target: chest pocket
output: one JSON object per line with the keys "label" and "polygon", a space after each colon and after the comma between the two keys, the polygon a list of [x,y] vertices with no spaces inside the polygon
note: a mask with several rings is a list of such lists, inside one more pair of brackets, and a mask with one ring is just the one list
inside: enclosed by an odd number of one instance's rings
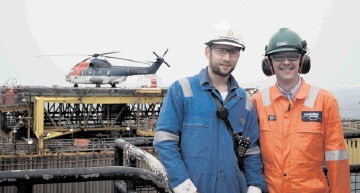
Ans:
{"label": "chest pocket", "polygon": [[269,122],[265,121],[260,121],[260,140],[261,152],[264,163],[264,164],[271,163],[275,160],[273,158],[274,154],[274,150],[273,148],[274,142],[274,134],[273,129],[276,129],[272,127],[270,127]]}
{"label": "chest pocket", "polygon": [[210,122],[208,119],[200,117],[193,117],[189,118],[185,118],[183,125],[181,137],[181,145],[182,155],[184,159],[208,159],[210,155],[211,144],[210,127]]}
{"label": "chest pocket", "polygon": [[324,155],[323,154],[325,145],[324,142],[324,129],[322,121],[322,113],[321,109],[314,109],[314,105],[319,92],[320,88],[314,86],[310,86],[309,94],[305,100],[303,105],[303,109],[298,116],[299,116],[299,121],[296,128],[296,153],[295,157],[304,158],[297,161],[302,162],[305,164],[310,162],[308,161],[319,161],[323,160]]}
{"label": "chest pocket", "polygon": [[324,152],[324,134],[323,127],[322,123],[316,122],[302,122],[300,119],[300,123],[299,123],[297,128],[296,129],[296,146],[298,156],[297,157],[305,158],[304,161],[306,163],[310,160],[322,160],[324,155],[318,152]]}

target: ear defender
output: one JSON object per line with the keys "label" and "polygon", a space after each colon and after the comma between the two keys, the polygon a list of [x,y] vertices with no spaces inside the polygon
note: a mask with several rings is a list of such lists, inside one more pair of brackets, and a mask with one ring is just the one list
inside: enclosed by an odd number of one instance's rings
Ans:
{"label": "ear defender", "polygon": [[311,65],[310,57],[307,55],[303,55],[302,57],[301,64],[299,68],[299,73],[303,74],[307,74],[310,71]]}
{"label": "ear defender", "polygon": [[265,56],[263,60],[262,61],[262,69],[263,73],[267,76],[271,76],[275,74],[269,58],[268,56]]}
{"label": "ear defender", "polygon": [[[271,76],[275,74],[273,68],[271,64],[271,62],[268,56],[265,56],[263,60],[262,61],[262,69],[263,73],[267,76]],[[265,53],[267,52],[268,46],[269,45],[265,45]]]}
{"label": "ear defender", "polygon": [[299,72],[297,73],[306,74],[310,71],[311,64],[310,59],[310,58],[306,53],[305,55],[307,48],[307,42],[304,40],[301,42],[302,50],[304,50],[303,55],[301,58],[301,62],[299,68]]}
{"label": "ear defender", "polygon": [[[310,57],[306,54],[306,51],[304,51],[302,56],[300,60],[299,70],[298,73],[305,74],[307,74],[310,70],[311,66],[311,62]],[[265,56],[263,60],[262,61],[262,69],[263,73],[267,76],[271,76],[275,74],[272,64],[270,60],[269,56]],[[307,44],[305,40],[301,42],[303,51],[304,50],[306,50]],[[266,52],[268,47],[266,44],[265,48],[265,52]]]}
{"label": "ear defender", "polygon": [[283,52],[296,52],[300,54],[300,58],[295,61],[299,61],[299,68],[297,73],[302,74],[307,74],[310,70],[311,65],[310,64],[310,58],[308,54],[307,42],[300,37],[297,33],[288,28],[280,28],[279,31],[272,35],[267,45],[265,45],[265,51],[264,58],[262,61],[262,69],[263,73],[267,76],[271,76],[275,74],[273,63],[270,57],[271,55]]}
{"label": "ear defender", "polygon": [[[311,65],[311,61],[309,56],[307,55],[303,55],[301,61],[298,73],[305,74],[306,74],[310,71]],[[263,73],[267,76],[271,76],[275,74],[270,60],[268,56],[266,56],[262,61],[262,69]]]}

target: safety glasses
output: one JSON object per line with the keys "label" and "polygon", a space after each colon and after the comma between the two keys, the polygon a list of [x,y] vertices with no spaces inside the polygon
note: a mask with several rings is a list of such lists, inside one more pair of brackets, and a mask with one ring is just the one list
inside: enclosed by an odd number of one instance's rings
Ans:
{"label": "safety glasses", "polygon": [[297,61],[301,56],[301,54],[297,53],[282,53],[278,54],[275,54],[270,56],[271,59],[277,62],[281,62],[285,61],[286,58],[289,61],[294,62],[292,61]]}
{"label": "safety glasses", "polygon": [[230,57],[235,57],[239,56],[240,52],[240,49],[237,48],[233,49],[221,48],[221,47],[219,48],[212,48],[213,51],[218,55],[222,57],[228,53],[229,53]]}

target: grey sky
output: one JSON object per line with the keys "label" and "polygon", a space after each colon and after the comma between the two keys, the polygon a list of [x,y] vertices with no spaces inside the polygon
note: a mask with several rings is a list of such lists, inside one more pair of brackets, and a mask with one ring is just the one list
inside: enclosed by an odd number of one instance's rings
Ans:
{"label": "grey sky", "polygon": [[[360,86],[358,56],[360,52],[360,28],[358,21],[360,14],[357,1],[306,0],[300,1],[279,0],[267,1],[240,1],[208,1],[204,0],[196,1],[138,0],[129,1],[117,0],[104,0],[100,1],[82,0],[65,0],[57,1],[35,0],[25,0],[7,1],[0,2],[0,23],[2,24],[0,32],[0,85],[4,84],[9,78],[16,78],[18,83],[22,85],[72,85],[65,81],[65,76],[75,64],[85,58],[80,56],[54,57],[36,57],[37,55],[60,54],[90,54],[114,51],[122,51],[115,56],[144,61],[153,61],[156,57],[151,53],[155,50],[160,56],[169,47],[169,51],[164,58],[172,67],[161,66],[157,74],[163,83],[167,85],[180,78],[198,73],[199,70],[207,65],[207,61],[204,55],[204,43],[207,39],[212,26],[227,21],[237,26],[244,35],[247,50],[242,54],[234,74],[240,84],[247,88],[257,86],[261,88],[274,83],[274,77],[269,78],[261,73],[261,63],[264,47],[271,35],[280,27],[289,27],[300,34],[309,43],[312,66],[309,75],[303,75],[308,82],[326,88],[356,86]],[[116,60],[111,60],[112,65],[138,65],[132,63]],[[129,78],[129,82],[137,82],[141,77]]]}

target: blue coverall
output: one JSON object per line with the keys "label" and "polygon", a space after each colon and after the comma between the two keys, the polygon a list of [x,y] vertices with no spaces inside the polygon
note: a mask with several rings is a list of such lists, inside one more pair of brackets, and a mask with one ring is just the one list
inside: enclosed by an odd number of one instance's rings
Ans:
{"label": "blue coverall", "polygon": [[[259,142],[259,131],[257,114],[250,98],[244,89],[240,88],[231,74],[228,83],[228,95],[224,101],[220,94],[211,84],[207,72],[207,68],[200,70],[200,73],[195,76],[176,81],[169,88],[167,94],[163,103],[157,125],[154,142],[154,146],[158,152],[159,158],[166,170],[169,178],[171,189],[177,186],[181,183],[190,178],[200,193],[247,193],[247,187],[251,185],[261,188],[263,192],[267,192],[267,186],[263,174],[263,165],[261,161]],[[214,93],[217,98],[229,109],[229,120],[235,132],[242,132],[244,137],[249,137],[251,141],[250,146],[243,161],[244,165],[244,172],[239,169],[236,155],[234,149],[232,138],[223,120],[217,117],[216,112],[217,106],[210,92]]]}

